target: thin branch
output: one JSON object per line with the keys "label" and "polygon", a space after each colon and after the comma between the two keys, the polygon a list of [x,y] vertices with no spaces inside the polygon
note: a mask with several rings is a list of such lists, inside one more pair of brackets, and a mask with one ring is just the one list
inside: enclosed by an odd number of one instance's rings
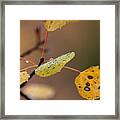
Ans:
{"label": "thin branch", "polygon": [[[38,67],[38,65],[32,65],[34,66],[30,66],[20,70],[20,72],[24,71],[29,69]],[[67,69],[77,72],[81,73],[80,72],[80,71],[74,68],[66,66],[63,67],[66,69]]]}
{"label": "thin branch", "polygon": [[[42,41],[40,42],[33,47],[29,49],[25,52],[20,55],[22,57],[23,57],[30,54],[32,52],[38,49],[40,49],[41,52],[42,50],[44,49],[40,48],[40,45],[44,44],[44,41]],[[43,51],[47,52],[47,49],[46,49]]]}
{"label": "thin branch", "polygon": [[20,90],[20,95],[27,99],[28,100],[32,100],[30,98],[21,91]]}
{"label": "thin branch", "polygon": [[38,65],[32,65],[34,66],[30,66],[20,70],[20,72],[24,71],[29,69],[38,67]]}
{"label": "thin branch", "polygon": [[26,80],[24,83],[20,84],[20,88],[22,88],[27,82]]}
{"label": "thin branch", "polygon": [[41,53],[41,58],[43,58],[46,47],[48,39],[48,31],[46,31],[45,40],[43,47],[42,54]]}
{"label": "thin branch", "polygon": [[[40,38],[41,34],[41,29],[37,27],[35,32],[36,34],[36,46],[30,49],[21,55],[21,57],[25,56],[29,54],[35,50],[38,49],[42,51],[44,50],[40,48],[40,45],[44,43],[44,41],[41,41],[41,36]],[[22,71],[27,70],[34,67],[40,66],[42,63],[43,61],[44,63],[44,58],[41,58],[39,64],[37,65],[35,65],[35,63],[31,61],[24,58],[20,58],[23,60],[27,63],[32,63],[33,65],[34,66],[30,66],[26,68],[21,70]],[[27,99],[28,100],[32,100],[30,98],[21,91],[20,90],[20,95]],[[29,81],[32,77],[32,75],[33,77],[35,73],[35,69],[30,75],[30,78],[28,79]],[[21,88],[26,85],[27,81],[26,81],[20,85],[20,89]],[[45,52],[46,52],[45,48],[44,51]]]}
{"label": "thin branch", "polygon": [[76,72],[81,73],[80,71],[74,68],[66,66],[63,67],[66,69],[68,69]]}
{"label": "thin branch", "polygon": [[41,42],[41,26],[37,26],[35,30],[36,43],[36,45],[40,43],[38,42]]}

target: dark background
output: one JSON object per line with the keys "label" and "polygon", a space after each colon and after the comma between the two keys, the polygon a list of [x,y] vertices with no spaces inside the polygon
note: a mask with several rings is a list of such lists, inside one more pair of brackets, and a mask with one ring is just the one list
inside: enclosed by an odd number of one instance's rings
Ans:
{"label": "dark background", "polygon": [[[60,30],[57,30],[53,32],[49,32],[47,47],[48,51],[45,54],[45,59],[47,60],[51,58],[55,58],[71,51],[74,51],[76,54],[75,58],[66,65],[66,66],[70,66],[79,70],[82,71],[93,65],[100,65],[100,21],[98,20],[79,20],[81,21],[73,22],[67,25]],[[59,100],[76,100],[83,99],[78,93],[78,92],[74,83],[76,77],[79,73],[65,69],[61,69],[63,70],[61,72],[49,77],[43,78],[37,76],[33,76],[31,80],[26,84],[26,87],[33,83],[42,84],[40,83],[45,84],[51,86],[55,91],[55,96],[50,99]],[[43,22],[38,20],[21,20],[20,23],[20,52],[21,54],[28,50],[29,49],[35,46],[36,43],[35,30],[37,26],[41,26],[42,33],[41,34],[41,40],[43,40],[45,36],[45,29],[43,25]],[[38,49],[24,57],[34,61],[38,65],[39,61],[41,53],[39,49]],[[28,65],[26,65],[22,60],[20,65],[21,69],[26,67],[30,65]],[[24,92],[25,87],[24,86],[21,90]],[[30,72],[35,69],[33,69],[29,70],[29,74]],[[21,96],[21,99],[25,99],[25,98]]]}

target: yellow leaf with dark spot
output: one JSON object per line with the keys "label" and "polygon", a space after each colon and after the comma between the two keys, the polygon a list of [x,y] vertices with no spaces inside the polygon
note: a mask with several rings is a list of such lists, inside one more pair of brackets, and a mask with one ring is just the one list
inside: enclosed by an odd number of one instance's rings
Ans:
{"label": "yellow leaf with dark spot", "polygon": [[91,100],[98,99],[100,98],[100,71],[99,66],[93,66],[85,70],[78,75],[75,80],[75,84],[77,88],[78,92],[80,95],[81,96],[84,98]]}
{"label": "yellow leaf with dark spot", "polygon": [[25,83],[23,82],[28,81],[28,79],[30,76],[25,70],[24,72],[20,72],[20,84]]}

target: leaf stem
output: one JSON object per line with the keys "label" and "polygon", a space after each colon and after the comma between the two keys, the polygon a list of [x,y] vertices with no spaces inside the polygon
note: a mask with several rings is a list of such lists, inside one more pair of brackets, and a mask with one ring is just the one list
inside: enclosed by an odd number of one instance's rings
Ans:
{"label": "leaf stem", "polygon": [[80,71],[74,68],[66,66],[63,67],[66,69],[67,69],[71,70],[75,72],[82,73]]}
{"label": "leaf stem", "polygon": [[34,66],[30,66],[20,70],[20,72],[33,68],[37,67],[39,65],[32,65]]}
{"label": "leaf stem", "polygon": [[[29,69],[38,67],[38,65],[32,65],[34,66],[30,66],[20,70],[20,72],[24,71]],[[74,68],[66,66],[63,67],[66,69],[68,69],[73,71],[76,72],[80,73],[80,71]]]}

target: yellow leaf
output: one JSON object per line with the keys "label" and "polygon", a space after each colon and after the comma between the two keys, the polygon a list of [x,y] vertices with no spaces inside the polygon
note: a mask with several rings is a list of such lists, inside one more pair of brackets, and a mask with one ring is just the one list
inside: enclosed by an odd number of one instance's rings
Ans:
{"label": "yellow leaf", "polygon": [[54,31],[58,29],[60,29],[66,25],[67,24],[71,22],[73,20],[46,20],[44,23],[44,27],[45,27],[47,31]]}
{"label": "yellow leaf", "polygon": [[28,73],[25,71],[24,72],[20,72],[20,84],[25,83],[23,82],[28,81],[29,76],[30,77]]}
{"label": "yellow leaf", "polygon": [[75,84],[80,95],[81,96],[84,98],[91,100],[95,99],[99,99],[100,97],[100,71],[99,66],[93,66],[85,70],[78,75],[75,80]]}
{"label": "yellow leaf", "polygon": [[35,74],[41,77],[45,77],[50,76],[57,73],[58,72],[62,71],[61,70],[65,65],[66,64],[75,57],[75,53],[74,52],[70,52],[66,54],[56,58],[57,59],[54,59],[40,66],[35,70]]}

